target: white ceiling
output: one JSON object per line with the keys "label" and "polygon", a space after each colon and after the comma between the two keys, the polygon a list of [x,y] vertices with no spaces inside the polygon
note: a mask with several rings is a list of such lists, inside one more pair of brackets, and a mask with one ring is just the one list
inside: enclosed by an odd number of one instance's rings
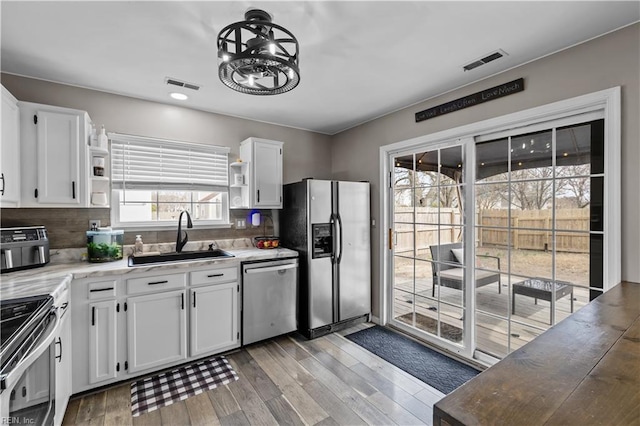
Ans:
{"label": "white ceiling", "polygon": [[[1,68],[4,72],[75,85],[150,100],[331,134],[549,54],[640,20],[640,1],[539,2],[323,1],[150,2],[146,1],[22,2],[1,2]],[[263,8],[274,16],[274,22],[292,31],[300,43],[301,84],[291,92],[274,96],[254,96],[233,92],[217,79],[216,34],[226,25],[241,20],[249,7]],[[191,97],[185,102],[171,100],[167,95],[176,88],[165,84],[166,76],[202,85],[198,92],[184,91]],[[468,72],[461,67],[498,49],[506,51],[508,56]]]}

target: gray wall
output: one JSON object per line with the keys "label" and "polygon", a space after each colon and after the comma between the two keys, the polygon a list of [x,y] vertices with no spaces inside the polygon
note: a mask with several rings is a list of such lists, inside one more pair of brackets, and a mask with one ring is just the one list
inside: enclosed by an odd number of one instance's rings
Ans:
{"label": "gray wall", "polygon": [[[379,222],[380,183],[379,178],[379,150],[381,146],[542,105],[617,86],[622,86],[622,278],[629,281],[640,282],[640,156],[639,106],[640,98],[640,23],[511,70],[482,81],[364,124],[333,136],[332,170],[334,179],[357,180],[369,180],[372,184],[372,216]],[[520,77],[525,78],[525,91],[480,105],[417,123],[414,113]],[[373,299],[374,315],[380,315],[377,311],[380,280],[379,271],[379,238],[381,230],[377,227],[372,234]]]}
{"label": "gray wall", "polygon": [[[18,100],[78,109],[87,111],[98,129],[105,124],[106,131],[191,142],[227,146],[231,148],[230,161],[238,157],[240,142],[248,137],[255,136],[284,142],[284,156],[283,171],[284,183],[295,182],[305,177],[324,179],[331,178],[331,137],[317,133],[211,113],[193,110],[188,108],[163,104],[92,90],[6,74],[1,74],[1,82]],[[51,248],[82,247],[86,241],[85,232],[88,228],[88,219],[100,219],[103,226],[110,223],[109,209],[90,208],[86,209],[2,209],[1,226],[46,225],[50,234]],[[261,227],[242,230],[229,229],[189,230],[190,240],[197,240],[250,237],[264,234],[273,235],[272,227]],[[175,241],[175,231],[137,231],[125,232],[125,244],[132,244],[137,233],[142,233],[144,242],[150,243]],[[231,218],[247,216],[248,212],[244,210],[231,210]],[[277,228],[277,215],[265,210],[265,214],[272,214]],[[23,167],[27,167],[27,163],[23,161]]]}
{"label": "gray wall", "polygon": [[322,134],[217,114],[199,111],[183,107],[158,103],[92,90],[6,74],[1,74],[1,82],[18,100],[66,107],[87,111],[98,129],[103,124],[108,132],[114,132],[182,141],[227,146],[231,148],[230,160],[238,156],[240,142],[249,137],[255,136],[284,142],[284,183],[295,182],[305,177],[330,178],[331,174],[330,161],[331,137]]}

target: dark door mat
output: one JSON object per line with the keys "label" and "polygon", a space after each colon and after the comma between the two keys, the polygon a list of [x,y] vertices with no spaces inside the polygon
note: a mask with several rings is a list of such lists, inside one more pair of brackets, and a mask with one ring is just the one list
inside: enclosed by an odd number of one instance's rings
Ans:
{"label": "dark door mat", "polygon": [[[437,322],[435,319],[428,317],[416,312],[417,313],[408,313],[398,317],[396,319],[407,324],[428,332],[432,334],[437,334]],[[462,342],[462,329],[452,325],[442,322],[441,323],[441,337],[454,342]]]}
{"label": "dark door mat", "polygon": [[131,402],[132,416],[136,417],[144,413],[166,406],[225,384],[238,380],[238,376],[225,357],[220,356],[185,366],[131,383]]}
{"label": "dark door mat", "polygon": [[452,391],[477,375],[480,371],[446,356],[387,328],[378,325],[350,334],[345,337],[385,360],[442,392],[446,394]]}

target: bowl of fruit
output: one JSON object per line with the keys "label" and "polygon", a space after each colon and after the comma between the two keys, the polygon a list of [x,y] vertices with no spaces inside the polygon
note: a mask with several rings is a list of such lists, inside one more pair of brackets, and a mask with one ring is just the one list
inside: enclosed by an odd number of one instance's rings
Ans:
{"label": "bowl of fruit", "polygon": [[263,249],[273,249],[279,247],[279,238],[274,236],[261,236],[259,237],[254,237],[254,244],[256,248]]}

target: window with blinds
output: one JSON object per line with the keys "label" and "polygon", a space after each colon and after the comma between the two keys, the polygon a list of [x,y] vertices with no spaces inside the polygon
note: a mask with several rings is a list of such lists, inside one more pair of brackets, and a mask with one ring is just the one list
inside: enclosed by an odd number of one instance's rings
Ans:
{"label": "window with blinds", "polygon": [[156,226],[165,222],[175,223],[181,211],[188,211],[195,223],[206,224],[228,224],[228,156],[229,148],[210,145],[187,143],[110,133],[111,149],[111,164],[113,191],[112,223],[119,226]]}

